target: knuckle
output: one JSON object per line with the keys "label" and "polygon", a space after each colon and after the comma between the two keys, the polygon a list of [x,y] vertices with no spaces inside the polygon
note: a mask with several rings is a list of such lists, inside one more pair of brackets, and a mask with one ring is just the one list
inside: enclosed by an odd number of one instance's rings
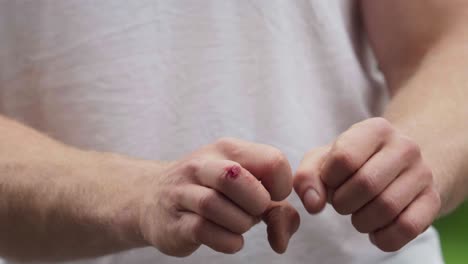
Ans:
{"label": "knuckle", "polygon": [[253,220],[248,219],[250,220],[243,222],[245,223],[240,223],[237,227],[235,231],[239,234],[242,234],[248,231],[254,224],[254,220],[252,219]]}
{"label": "knuckle", "polygon": [[393,128],[393,127],[389,121],[382,117],[374,117],[376,118],[371,118],[369,121],[370,123],[373,127],[376,134],[380,137],[386,137],[392,133],[394,129]]}
{"label": "knuckle", "polygon": [[173,204],[177,204],[184,199],[184,192],[183,188],[176,187],[169,191],[165,191],[163,195],[168,195],[166,196]]}
{"label": "knuckle", "polygon": [[223,253],[228,254],[233,254],[237,252],[238,251],[238,247],[235,245],[231,245],[230,243],[226,248]]}
{"label": "knuckle", "polygon": [[342,140],[338,139],[340,140],[337,140],[330,154],[330,157],[333,163],[335,163],[340,166],[347,168],[354,171],[357,167],[353,157],[349,151],[346,148],[342,142]]}
{"label": "knuckle", "polygon": [[332,205],[336,212],[341,215],[348,215],[351,213],[347,207],[346,202],[341,199],[337,199],[335,194],[335,196],[332,199]]}
{"label": "knuckle", "polygon": [[305,185],[305,183],[310,181],[312,176],[312,173],[304,170],[299,169],[296,173],[293,180],[293,186],[296,191],[300,191],[298,190],[307,187],[302,185]]}
{"label": "knuckle", "polygon": [[221,148],[226,147],[232,146],[234,143],[233,144],[234,139],[230,137],[222,137],[218,139],[217,139],[214,144],[215,145]]}
{"label": "knuckle", "polygon": [[362,190],[363,192],[372,196],[374,196],[378,194],[378,185],[377,180],[378,182],[378,177],[377,172],[368,171],[364,171],[355,176],[355,180],[357,187],[358,185],[359,190]]}
{"label": "knuckle", "polygon": [[215,149],[223,153],[229,153],[230,155],[234,155],[239,151],[237,147],[236,140],[236,139],[229,137],[221,137],[223,138],[219,138],[214,144]]}
{"label": "knuckle", "polygon": [[363,221],[361,216],[357,214],[353,214],[351,217],[351,222],[352,224],[358,232],[363,233],[368,233],[369,231],[366,227],[366,225],[364,221]]}
{"label": "knuckle", "polygon": [[195,174],[203,167],[205,162],[201,159],[197,158],[194,158],[187,161],[183,164],[183,168],[191,174]]}
{"label": "knuckle", "polygon": [[306,180],[310,177],[311,172],[310,172],[302,169],[298,169],[295,174],[295,176],[294,176],[296,181],[301,182],[305,181]]}
{"label": "knuckle", "polygon": [[398,221],[399,228],[404,236],[410,239],[412,239],[416,237],[422,232],[424,227],[422,227],[420,223],[414,219],[409,217],[401,217]]}
{"label": "knuckle", "polygon": [[242,234],[250,230],[251,228],[257,224],[258,224],[261,219],[260,217],[250,216],[249,216],[247,220],[246,220],[244,225],[240,228],[240,234]]}
{"label": "knuckle", "polygon": [[402,248],[405,244],[405,242],[400,239],[398,239],[399,235],[394,232],[390,232],[380,233],[380,235],[378,231],[378,233],[372,233],[375,234],[374,239],[374,243],[376,247],[377,247],[384,252],[393,252],[397,251]]}
{"label": "knuckle", "polygon": [[399,241],[391,241],[379,242],[380,241],[376,242],[376,246],[381,250],[385,252],[393,252],[397,251],[403,247],[404,245],[405,244]]}
{"label": "knuckle", "polygon": [[217,195],[215,191],[210,191],[205,195],[200,198],[198,202],[198,206],[201,213],[202,214],[206,214],[212,211],[215,202],[217,198]]}
{"label": "knuckle", "polygon": [[393,197],[387,196],[383,196],[377,199],[380,201],[381,207],[381,211],[384,215],[385,218],[389,218],[394,219],[400,213],[402,208],[401,207],[399,203]]}
{"label": "knuckle", "polygon": [[[230,176],[229,175],[233,172],[223,171],[215,176],[215,185],[216,187],[222,189],[232,181],[228,180],[232,177]],[[236,172],[235,171],[236,175],[241,175],[242,173],[242,167],[239,163],[232,161],[227,161],[228,166],[232,168],[235,168]],[[245,177],[244,179],[246,180],[250,180],[249,177]]]}
{"label": "knuckle", "polygon": [[196,248],[197,247],[189,247],[191,248],[186,248],[175,250],[177,251],[169,252],[162,252],[175,257],[182,258],[187,257],[191,255],[195,252]]}
{"label": "knuckle", "polygon": [[269,163],[269,167],[273,169],[278,168],[285,165],[288,162],[286,157],[281,151],[277,149],[272,147],[272,149],[270,152]]}
{"label": "knuckle", "polygon": [[346,210],[344,206],[343,206],[339,203],[332,203],[333,207],[338,214],[343,215],[347,215],[349,214]]}
{"label": "knuckle", "polygon": [[414,160],[414,158],[418,157],[422,154],[421,153],[419,145],[412,140],[406,137],[402,137],[400,138],[401,144],[401,155],[402,159],[407,160]]}
{"label": "knuckle", "polygon": [[205,226],[205,221],[203,218],[199,217],[196,217],[198,218],[194,219],[191,231],[192,235],[192,242],[194,242],[196,244],[201,244],[203,233]]}
{"label": "knuckle", "polygon": [[421,179],[428,182],[433,182],[434,178],[433,180],[433,173],[431,169],[430,170],[429,166],[424,166],[424,167],[421,172]]}
{"label": "knuckle", "polygon": [[225,250],[223,250],[224,252],[225,253],[229,254],[233,254],[237,252],[241,249],[243,244],[243,240],[241,239],[237,240],[239,241],[235,241],[231,243],[227,244]]}

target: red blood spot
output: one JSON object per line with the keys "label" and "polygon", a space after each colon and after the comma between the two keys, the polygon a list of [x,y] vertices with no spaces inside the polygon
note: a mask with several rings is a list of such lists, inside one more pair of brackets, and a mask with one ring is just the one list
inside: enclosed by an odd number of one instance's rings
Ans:
{"label": "red blood spot", "polygon": [[232,179],[236,179],[239,176],[241,169],[239,166],[235,165],[230,167],[229,167],[225,169],[226,173],[226,178]]}

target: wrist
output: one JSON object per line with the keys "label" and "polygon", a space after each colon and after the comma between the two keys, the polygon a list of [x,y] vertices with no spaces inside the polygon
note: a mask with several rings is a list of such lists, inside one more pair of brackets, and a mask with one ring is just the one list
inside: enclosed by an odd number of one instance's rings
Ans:
{"label": "wrist", "polygon": [[124,248],[128,249],[149,246],[145,240],[140,230],[140,222],[141,208],[144,202],[147,187],[151,181],[161,173],[167,165],[162,162],[157,162],[135,159],[121,155],[110,153],[86,152],[84,156],[85,162],[89,162],[91,170],[90,175],[95,175],[94,177],[98,180],[100,188],[100,200],[93,210],[95,217],[102,225],[114,241]]}

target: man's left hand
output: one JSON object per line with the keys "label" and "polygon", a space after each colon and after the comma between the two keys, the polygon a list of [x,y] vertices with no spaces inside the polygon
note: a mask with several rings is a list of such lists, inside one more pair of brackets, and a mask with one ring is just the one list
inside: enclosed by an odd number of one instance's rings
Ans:
{"label": "man's left hand", "polygon": [[368,233],[371,242],[384,251],[394,251],[398,250],[415,238],[429,227],[439,214],[441,203],[440,196],[434,185],[433,175],[429,165],[424,160],[419,146],[411,139],[402,134],[389,122],[383,118],[372,118],[356,124],[342,134],[330,145],[312,150],[306,154],[299,167],[294,180],[294,188],[309,213],[319,213],[323,208],[328,200],[337,212],[343,215],[351,215],[352,223],[357,230],[362,233]]}

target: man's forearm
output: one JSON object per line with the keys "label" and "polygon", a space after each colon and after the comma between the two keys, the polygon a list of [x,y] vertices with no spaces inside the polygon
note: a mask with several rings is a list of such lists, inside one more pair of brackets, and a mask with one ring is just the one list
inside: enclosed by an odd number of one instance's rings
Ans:
{"label": "man's forearm", "polygon": [[150,162],[136,161],[116,155],[82,151],[68,147],[57,142],[17,123],[0,117],[0,234],[0,256],[10,258],[29,260],[58,260],[97,256],[144,245],[139,239],[138,231],[128,219],[138,218],[129,215],[135,213],[133,201],[140,192],[133,190],[137,177],[144,175]]}
{"label": "man's forearm", "polygon": [[467,165],[468,149],[467,125],[468,107],[468,52],[466,45],[468,38],[468,3],[464,1],[426,1],[384,0],[380,1],[360,0],[363,21],[366,32],[381,69],[387,81],[392,99],[384,115],[397,128],[417,142],[421,148],[423,156],[432,168],[434,179],[442,199],[442,213],[448,213],[466,198],[468,171]]}
{"label": "man's forearm", "polygon": [[63,145],[19,124],[0,118],[0,253],[1,257],[29,260],[64,260],[98,256],[136,247],[151,246],[167,255],[183,257],[191,254],[203,244],[219,252],[233,254],[242,248],[244,241],[242,235],[258,222],[260,216],[267,225],[269,243],[277,253],[285,252],[289,240],[299,226],[299,215],[291,205],[284,200],[292,190],[292,174],[290,165],[282,153],[274,147],[230,138],[221,139],[211,144],[204,146],[180,159],[169,163],[155,161],[137,160],[115,154],[87,152]]}
{"label": "man's forearm", "polygon": [[453,34],[442,40],[424,57],[408,79],[402,80],[393,80],[401,86],[390,88],[395,92],[384,116],[405,133],[419,143],[424,157],[432,167],[434,177],[442,199],[442,215],[450,212],[466,198],[468,190],[468,65],[468,52],[464,46],[467,41],[462,41],[461,34]]}

